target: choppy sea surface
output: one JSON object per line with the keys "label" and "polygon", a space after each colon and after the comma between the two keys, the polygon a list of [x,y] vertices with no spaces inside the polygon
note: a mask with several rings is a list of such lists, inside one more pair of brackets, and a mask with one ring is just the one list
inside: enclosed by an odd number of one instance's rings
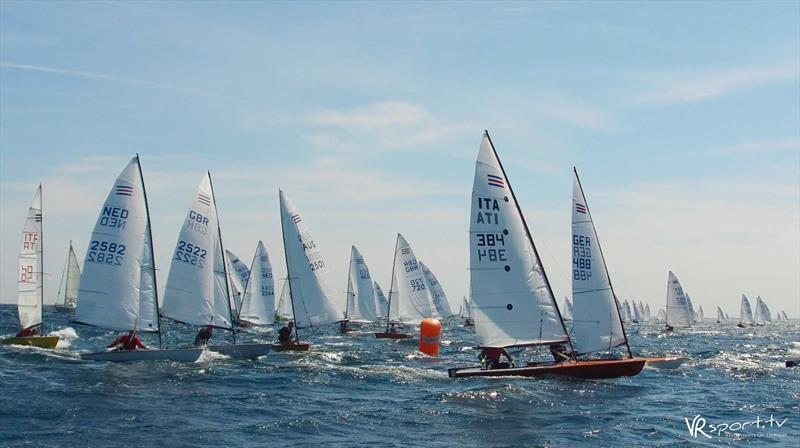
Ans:
{"label": "choppy sea surface", "polygon": [[[342,336],[333,330],[300,334],[315,345],[309,354],[271,354],[258,360],[233,360],[207,352],[195,363],[143,362],[117,364],[81,361],[78,353],[103,348],[116,335],[111,331],[70,324],[70,314],[46,307],[45,330],[63,336],[58,350],[0,346],[0,447],[84,447],[298,446],[553,447],[596,446],[798,446],[800,439],[800,368],[784,368],[785,358],[800,357],[800,327],[796,323],[739,329],[735,325],[707,322],[666,336],[657,322],[626,326],[635,355],[681,354],[691,359],[675,371],[646,368],[636,377],[592,381],[557,378],[449,379],[447,367],[476,365],[475,335],[456,320],[444,324],[441,357],[434,359],[418,353],[416,341],[375,340],[368,326],[358,333]],[[164,346],[175,346],[193,341],[194,329],[164,321]],[[13,336],[17,326],[16,307],[2,306],[0,310],[0,337]],[[276,329],[258,328],[239,335],[239,341],[273,341]],[[706,421],[702,431],[692,438],[688,427],[698,415]],[[712,432],[709,425],[729,425],[730,431]],[[156,337],[146,334],[145,344],[157,344]],[[218,331],[216,341],[230,338]],[[750,422],[741,430],[735,425]]]}

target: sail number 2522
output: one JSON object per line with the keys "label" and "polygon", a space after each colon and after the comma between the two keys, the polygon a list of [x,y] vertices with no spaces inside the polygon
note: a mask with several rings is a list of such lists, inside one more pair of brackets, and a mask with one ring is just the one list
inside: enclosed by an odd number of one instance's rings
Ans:
{"label": "sail number 2522", "polygon": [[187,263],[194,266],[204,267],[207,251],[195,244],[184,242],[186,241],[180,240],[177,245],[174,259]]}

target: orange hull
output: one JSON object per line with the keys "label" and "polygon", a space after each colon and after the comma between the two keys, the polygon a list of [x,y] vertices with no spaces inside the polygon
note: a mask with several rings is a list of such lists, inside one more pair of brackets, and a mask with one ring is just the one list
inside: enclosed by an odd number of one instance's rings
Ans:
{"label": "orange hull", "polygon": [[550,376],[566,376],[585,379],[592,379],[615,378],[625,376],[635,376],[641,371],[647,360],[643,358],[634,358],[630,359],[592,360],[568,361],[557,363],[532,363],[525,367],[521,367],[501,369],[465,368],[457,368],[449,369],[448,373],[451,378],[490,376],[522,376],[527,377]]}
{"label": "orange hull", "polygon": [[379,339],[410,339],[414,337],[412,334],[398,333],[389,333],[381,332],[379,333],[375,333],[375,337]]}
{"label": "orange hull", "polygon": [[290,351],[298,351],[305,352],[310,350],[311,344],[306,342],[297,342],[299,343],[285,344],[287,345],[281,344],[272,344],[272,350],[277,352]]}

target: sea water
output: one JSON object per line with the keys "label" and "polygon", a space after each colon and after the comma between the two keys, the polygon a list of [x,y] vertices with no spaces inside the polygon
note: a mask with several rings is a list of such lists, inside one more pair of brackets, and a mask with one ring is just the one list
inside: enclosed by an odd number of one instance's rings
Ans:
{"label": "sea water", "polygon": [[[434,359],[418,353],[416,340],[395,341],[375,339],[370,326],[355,334],[339,335],[334,329],[300,334],[315,345],[308,354],[272,353],[258,360],[233,360],[207,352],[195,363],[153,362],[107,363],[80,360],[79,353],[103,348],[116,336],[114,332],[69,323],[71,315],[48,307],[44,312],[45,329],[63,336],[58,350],[0,346],[0,446],[70,447],[317,446],[534,447],[613,446],[797,446],[800,439],[800,368],[784,368],[785,358],[800,357],[800,327],[795,323],[741,329],[732,324],[705,323],[666,334],[658,322],[625,326],[635,355],[684,355],[690,359],[677,370],[646,369],[634,377],[593,381],[558,378],[497,378],[449,379],[446,368],[477,365],[474,332],[455,319],[444,324],[441,357]],[[163,321],[164,344],[171,347],[192,342],[196,329]],[[0,310],[0,335],[7,337],[16,332],[16,308],[4,305]],[[249,330],[236,336],[241,341],[273,341],[277,330],[268,327]],[[229,333],[215,331],[213,341],[231,340]],[[158,345],[156,336],[144,335],[145,344]]]}

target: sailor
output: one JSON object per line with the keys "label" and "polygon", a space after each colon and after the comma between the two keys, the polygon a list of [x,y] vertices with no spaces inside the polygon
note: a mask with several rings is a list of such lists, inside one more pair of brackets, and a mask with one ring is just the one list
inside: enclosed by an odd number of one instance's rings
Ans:
{"label": "sailor", "polygon": [[205,346],[211,338],[213,331],[213,325],[208,325],[200,330],[196,336],[194,341],[194,345],[198,347]]}
{"label": "sailor", "polygon": [[[487,369],[500,369],[513,367],[513,359],[509,353],[503,348],[483,348],[479,356],[482,365],[486,366]],[[505,356],[508,362],[500,362],[500,356]]]}
{"label": "sailor", "polygon": [[131,330],[128,334],[120,336],[113,341],[107,348],[114,348],[117,350],[133,351],[139,348],[146,349],[146,346],[142,344],[141,340],[135,335],[135,330]]}
{"label": "sailor", "polygon": [[339,330],[340,333],[346,333],[350,331],[350,330],[348,327],[348,322],[347,320],[343,320],[338,323],[340,323]]}
{"label": "sailor", "polygon": [[292,337],[292,331],[294,327],[294,322],[290,321],[287,326],[284,327],[279,330],[278,338],[279,342],[283,345],[290,345]]}
{"label": "sailor", "polygon": [[39,330],[39,326],[33,326],[35,327],[30,327],[23,329],[19,332],[17,333],[15,337],[21,338],[22,337],[27,337],[36,336]]}
{"label": "sailor", "polygon": [[674,329],[674,327],[669,325],[666,325],[666,331],[669,332],[673,331]]}
{"label": "sailor", "polygon": [[387,333],[394,334],[398,333],[398,329],[396,325],[396,323],[390,323],[390,326]]}

